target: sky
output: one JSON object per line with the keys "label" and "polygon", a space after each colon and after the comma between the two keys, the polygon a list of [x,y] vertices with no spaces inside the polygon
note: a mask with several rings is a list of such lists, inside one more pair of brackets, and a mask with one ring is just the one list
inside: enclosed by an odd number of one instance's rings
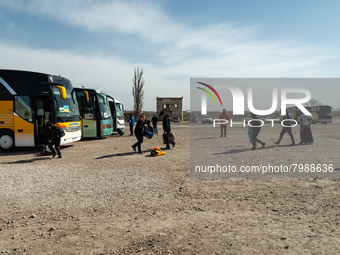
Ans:
{"label": "sky", "polygon": [[[309,0],[293,1],[222,1],[161,0],[157,1],[73,0],[13,0],[0,2],[0,69],[11,69],[35,71],[63,76],[71,80],[75,87],[98,87],[122,101],[128,111],[133,109],[132,85],[133,73],[136,66],[144,70],[144,111],[156,111],[156,97],[184,97],[184,110],[190,110],[190,78],[325,78],[339,77],[340,57],[340,33],[338,33],[340,1],[330,0],[326,2]],[[340,102],[332,95],[326,103],[340,109]],[[325,102],[326,95],[312,94],[312,98]],[[329,88],[333,95],[338,94],[338,88]]]}

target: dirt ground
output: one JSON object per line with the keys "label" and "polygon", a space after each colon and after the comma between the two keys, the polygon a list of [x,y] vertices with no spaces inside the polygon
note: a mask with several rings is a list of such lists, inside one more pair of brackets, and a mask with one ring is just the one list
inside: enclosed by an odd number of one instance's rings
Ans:
{"label": "dirt ground", "polygon": [[[81,141],[62,148],[63,159],[41,156],[36,149],[24,149],[8,154],[0,153],[0,254],[7,254],[233,254],[340,254],[340,218],[339,179],[289,178],[232,178],[198,179],[190,178],[190,124],[185,122],[171,125],[176,137],[176,147],[166,151],[166,156],[150,157],[150,149],[156,146],[163,148],[160,135],[149,140],[145,139],[142,145],[143,155],[136,154],[131,147],[137,138],[128,135],[111,137],[104,139]],[[314,144],[308,147],[296,146],[292,152],[287,146],[271,147],[281,129],[262,129],[260,136],[270,146],[263,155],[263,150],[250,151],[250,143],[246,140],[236,145],[232,142],[234,130],[228,129],[226,144],[219,152],[210,152],[214,155],[223,155],[234,162],[250,163],[245,159],[276,161],[278,149],[287,154],[306,156],[304,151],[309,150],[311,159],[323,160],[317,154],[327,154],[335,169],[339,170],[339,138],[340,119],[331,124],[313,126]],[[327,148],[327,142],[320,143],[321,138],[330,136],[332,146]],[[281,143],[290,144],[287,134]]]}

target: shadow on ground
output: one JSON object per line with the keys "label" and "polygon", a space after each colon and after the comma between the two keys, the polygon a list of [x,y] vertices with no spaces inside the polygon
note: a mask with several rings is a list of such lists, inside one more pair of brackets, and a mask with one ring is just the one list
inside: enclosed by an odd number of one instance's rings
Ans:
{"label": "shadow on ground", "polygon": [[[251,151],[251,149],[249,148],[244,148],[240,149],[234,149],[223,152],[218,153],[214,153],[211,155],[223,155],[230,154],[239,153]],[[270,149],[278,146],[267,146],[263,148],[262,147],[258,147],[257,150],[261,150]]]}
{"label": "shadow on ground", "polygon": [[47,156],[46,154],[46,156],[34,158],[34,159],[21,160],[13,162],[3,162],[0,164],[17,164],[32,163],[36,161],[45,160],[50,160],[52,159],[50,155]]}

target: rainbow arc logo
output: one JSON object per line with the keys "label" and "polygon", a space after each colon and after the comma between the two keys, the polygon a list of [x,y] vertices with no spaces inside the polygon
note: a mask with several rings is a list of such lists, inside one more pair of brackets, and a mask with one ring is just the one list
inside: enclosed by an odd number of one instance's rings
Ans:
{"label": "rainbow arc logo", "polygon": [[[201,82],[197,82],[197,83],[205,86],[211,90],[218,98],[221,105],[222,107],[222,102],[220,97],[216,90],[211,86],[207,84]],[[216,100],[215,99],[211,92],[206,89],[199,87],[196,88],[204,91],[213,99],[213,100],[216,106],[217,106]]]}
{"label": "rainbow arc logo", "polygon": [[[206,115],[207,113],[207,103],[206,94],[202,94],[201,103],[201,113],[202,115]],[[211,86],[207,84],[201,82],[197,82],[197,83],[207,87],[208,88],[216,95],[222,107],[222,102],[220,97],[216,90]],[[215,99],[212,93],[208,90],[204,88],[198,87],[195,88],[202,90],[208,94],[213,100],[216,106],[217,106],[216,100]]]}

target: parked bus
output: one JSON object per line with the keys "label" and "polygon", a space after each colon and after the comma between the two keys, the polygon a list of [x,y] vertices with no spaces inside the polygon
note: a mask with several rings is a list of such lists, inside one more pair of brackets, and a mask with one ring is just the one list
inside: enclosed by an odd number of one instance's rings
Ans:
{"label": "parked bus", "polygon": [[93,138],[97,137],[99,138],[106,137],[113,134],[113,121],[109,104],[106,93],[102,90],[89,88],[75,88],[76,96],[78,102],[80,115],[82,118],[82,138]]}
{"label": "parked bus", "polygon": [[124,108],[122,103],[113,97],[109,95],[108,94],[108,98],[110,106],[113,119],[114,131],[121,135],[122,135],[125,133],[124,128],[125,130],[124,112]]}
{"label": "parked bus", "polygon": [[312,109],[312,114],[314,118],[313,123],[320,123],[324,124],[331,123],[332,121],[332,109],[334,109],[330,106],[314,106]]}
{"label": "parked bus", "polygon": [[[302,111],[296,106],[292,106],[294,107],[287,107],[287,111],[289,112],[292,117],[292,119],[296,120],[299,124],[300,123],[300,119],[302,114]],[[306,106],[303,106],[309,111],[312,115],[312,107]],[[280,118],[280,122],[282,121],[284,116],[281,115]],[[281,110],[280,111],[281,113]]]}
{"label": "parked bus", "polygon": [[10,151],[17,147],[33,147],[47,144],[46,134],[48,129],[47,124],[52,123],[65,130],[65,135],[61,140],[61,145],[80,140],[81,138],[81,125],[78,106],[71,82],[67,79],[63,77],[53,75],[34,72],[13,70],[0,70],[0,151]]}

